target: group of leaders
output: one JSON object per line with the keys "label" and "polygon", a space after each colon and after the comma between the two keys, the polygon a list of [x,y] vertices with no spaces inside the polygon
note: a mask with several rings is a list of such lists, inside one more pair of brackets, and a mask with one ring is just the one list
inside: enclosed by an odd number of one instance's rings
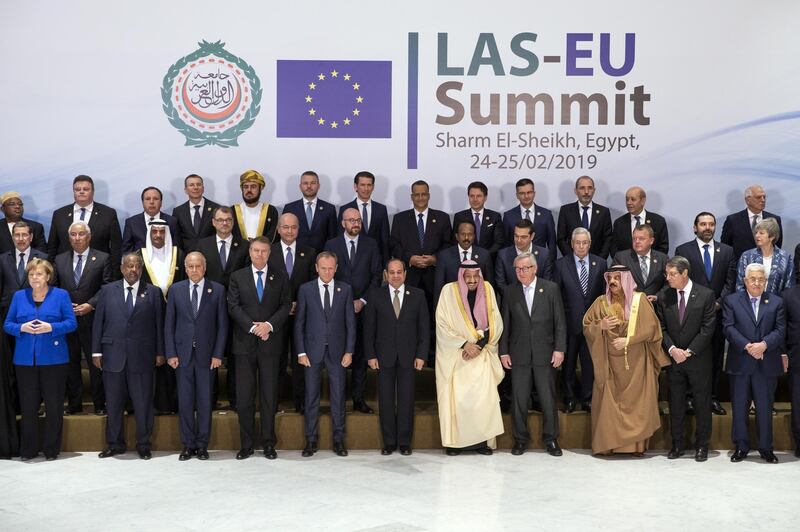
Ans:
{"label": "group of leaders", "polygon": [[[559,456],[556,369],[561,368],[564,409],[591,411],[593,453],[643,453],[659,425],[658,374],[666,366],[673,445],[668,457],[679,458],[687,445],[685,413],[696,411],[695,460],[707,459],[712,414],[725,415],[718,389],[723,363],[732,387],[734,461],[742,461],[750,450],[747,425],[751,404],[755,411],[760,456],[772,464],[772,409],[778,376],[789,370],[792,389],[792,434],[800,443],[800,294],[795,290],[797,260],[781,248],[781,217],[765,211],[766,194],[759,185],[745,189],[745,210],[726,216],[720,240],[715,240],[716,218],[711,212],[700,212],[693,221],[696,238],[677,247],[671,260],[665,218],[646,209],[646,192],[639,186],[626,191],[626,213],[613,222],[608,208],[594,202],[595,182],[585,175],[574,182],[577,201],[561,206],[557,226],[550,211],[536,204],[534,182],[524,178],[516,183],[517,206],[502,214],[485,208],[488,186],[476,181],[467,186],[469,208],[453,215],[429,208],[429,184],[418,180],[411,185],[412,208],[395,214],[391,226],[386,207],[372,200],[375,176],[361,171],[354,177],[355,200],[339,208],[319,198],[319,177],[311,170],[300,175],[301,198],[284,206],[282,213],[261,198],[267,184],[260,172],[249,170],[240,176],[241,202],[227,208],[204,197],[203,177],[193,174],[183,180],[187,201],[164,214],[160,189],[150,186],[141,193],[143,212],[128,218],[121,231],[115,210],[94,200],[94,180],[84,174],[73,179],[74,202],[54,211],[47,241],[41,224],[24,217],[22,196],[12,191],[0,197],[8,233],[0,223],[0,305],[5,331],[0,379],[0,456],[55,459],[60,451],[63,414],[82,412],[81,361],[88,362],[94,414],[107,415],[105,458],[125,452],[124,412],[135,415],[137,453],[149,459],[154,412],[179,412],[182,460],[208,458],[212,406],[216,405],[217,368],[227,361],[229,400],[238,413],[241,447],[236,459],[248,458],[259,443],[268,459],[277,457],[274,417],[277,408],[279,375],[291,373],[295,408],[305,416],[305,457],[317,452],[322,368],[329,377],[334,453],[345,457],[346,370],[351,367],[353,410],[372,413],[364,398],[367,367],[377,371],[383,454],[410,454],[414,420],[414,372],[435,361],[441,436],[448,455],[470,450],[491,455],[495,437],[503,432],[501,410],[512,411],[515,455],[528,447],[527,415],[531,397],[544,416],[542,440],[549,454]],[[40,445],[37,420],[42,401],[47,413]],[[255,395],[260,401],[261,435],[255,435]],[[14,419],[21,412],[20,435]]]}

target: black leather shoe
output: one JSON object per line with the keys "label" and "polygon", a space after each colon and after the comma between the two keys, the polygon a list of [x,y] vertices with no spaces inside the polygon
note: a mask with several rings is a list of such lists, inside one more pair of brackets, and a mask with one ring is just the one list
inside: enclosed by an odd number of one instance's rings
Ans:
{"label": "black leather shoe", "polygon": [[297,402],[297,400],[294,404],[295,410],[295,412],[301,415],[304,415],[304,404],[301,402]]}
{"label": "black leather shoe", "polygon": [[336,455],[341,457],[345,457],[348,456],[348,452],[343,443],[339,442],[335,442],[333,446],[333,450]]}
{"label": "black leather shoe", "polygon": [[318,449],[316,443],[308,442],[307,443],[301,454],[304,457],[310,457],[314,455]]}
{"label": "black leather shoe", "polygon": [[713,400],[711,405],[712,411],[713,414],[722,416],[727,414],[726,410],[721,404],[718,400]]}
{"label": "black leather shoe", "polygon": [[567,413],[571,413],[575,411],[576,404],[574,400],[569,400],[565,402],[565,412]]}
{"label": "black leather shoe", "polygon": [[73,415],[78,414],[83,412],[83,408],[81,407],[66,407],[64,411],[64,415]]}
{"label": "black leather shoe", "polygon": [[106,458],[126,453],[124,450],[111,448],[106,448],[98,454],[98,458]]}
{"label": "black leather shoe", "polygon": [[143,450],[139,450],[137,451],[140,458],[144,460],[148,460],[152,458],[152,454],[150,450],[149,449],[145,449]]}
{"label": "black leather shoe", "polygon": [[546,444],[546,452],[552,456],[558,457],[563,455],[563,452],[559,445],[557,441],[553,441]]}
{"label": "black leather shoe", "polygon": [[692,399],[687,399],[686,404],[686,415],[695,415],[695,411],[694,404]]}
{"label": "black leather shoe", "polygon": [[504,397],[500,399],[500,404],[501,412],[504,413],[510,413],[511,401],[508,399]]}
{"label": "black leather shoe", "polygon": [[362,400],[360,401],[353,401],[353,410],[366,414],[373,414],[374,410],[370,407]]}
{"label": "black leather shoe", "polygon": [[45,457],[46,461],[52,461],[56,460],[58,455],[49,455],[45,453]]}
{"label": "black leather shoe", "polygon": [[737,448],[731,456],[730,460],[735,463],[743,461],[747,456],[749,452],[742,449]]}
{"label": "black leather shoe", "polygon": [[698,462],[704,462],[707,460],[708,456],[708,449],[705,447],[700,447],[696,450],[695,457],[695,461]]}
{"label": "black leather shoe", "polygon": [[207,449],[206,448],[202,448],[197,450],[197,458],[200,460],[208,460],[209,458],[209,454]]}
{"label": "black leather shoe", "polygon": [[759,451],[759,454],[762,459],[767,463],[774,464],[778,463],[778,459],[775,455],[773,451],[769,450],[771,451]]}
{"label": "black leather shoe", "polygon": [[189,448],[185,446],[179,455],[179,461],[184,461],[189,460],[193,455],[194,457],[197,453],[198,452],[194,449]]}
{"label": "black leather shoe", "polygon": [[254,454],[254,452],[253,448],[243,448],[238,451],[236,455],[236,459],[239,460],[243,460],[248,458]]}
{"label": "black leather shoe", "polygon": [[452,448],[445,448],[445,454],[448,456],[457,456],[461,454],[461,450],[460,449]]}
{"label": "black leather shoe", "polygon": [[391,455],[394,451],[396,447],[394,446],[384,446],[381,451],[381,455],[386,456]]}
{"label": "black leather shoe", "polygon": [[519,442],[515,442],[512,448],[511,453],[511,454],[515,456],[519,456],[525,453],[527,449],[527,445]]}
{"label": "black leather shoe", "polygon": [[581,409],[586,412],[591,413],[591,409],[592,407],[591,402],[586,402],[582,403]]}
{"label": "black leather shoe", "polygon": [[104,408],[99,408],[94,410],[94,415],[101,416],[107,415],[107,410]]}
{"label": "black leather shoe", "polygon": [[269,444],[271,445],[266,445],[263,452],[266,459],[273,460],[277,458],[277,453],[274,446],[274,445]]}
{"label": "black leather shoe", "polygon": [[536,411],[537,412],[542,412],[542,407],[540,401],[537,399],[533,399],[532,402],[532,410]]}
{"label": "black leather shoe", "polygon": [[488,445],[477,449],[476,450],[477,453],[485,456],[489,456],[493,454],[493,451]]}
{"label": "black leather shoe", "polygon": [[20,457],[21,461],[26,462],[27,462],[37,457],[36,456],[36,455],[32,456],[22,456]]}
{"label": "black leather shoe", "polygon": [[410,456],[412,453],[412,448],[409,446],[400,446],[400,454],[404,456]]}
{"label": "black leather shoe", "polygon": [[669,452],[667,456],[667,458],[671,460],[679,458],[685,454],[684,450],[681,448],[677,446],[673,446]]}
{"label": "black leather shoe", "polygon": [[794,452],[795,457],[796,457],[800,458],[800,446],[797,446]]}

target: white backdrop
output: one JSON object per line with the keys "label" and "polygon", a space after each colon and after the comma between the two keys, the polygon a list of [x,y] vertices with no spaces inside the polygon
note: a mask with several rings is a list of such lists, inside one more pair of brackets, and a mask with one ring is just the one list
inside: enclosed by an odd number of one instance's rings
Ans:
{"label": "white backdrop", "polygon": [[[663,214],[669,221],[672,247],[691,237],[690,225],[696,212],[709,209],[720,217],[743,208],[742,191],[747,184],[762,183],[768,192],[767,209],[783,215],[786,248],[793,248],[800,232],[800,191],[796,185],[800,169],[800,107],[797,21],[800,17],[800,3],[789,0],[758,4],[749,1],[603,2],[464,1],[460,2],[329,2],[277,3],[271,2],[143,1],[135,2],[49,1],[4,3],[0,10],[0,190],[17,189],[25,197],[26,215],[49,224],[51,209],[71,201],[70,183],[75,174],[88,173],[97,183],[97,200],[114,206],[122,218],[140,210],[139,193],[148,184],[165,190],[165,211],[183,201],[182,178],[193,171],[206,177],[207,196],[226,204],[238,200],[238,175],[247,168],[259,169],[269,179],[265,198],[279,206],[298,196],[298,173],[312,168],[321,174],[321,197],[338,204],[352,199],[352,175],[365,168],[379,176],[375,196],[394,212],[410,207],[408,183],[418,178],[432,182],[432,206],[454,212],[466,205],[465,183],[479,178],[490,185],[489,207],[502,211],[515,205],[513,182],[527,176],[536,182],[538,204],[554,209],[571,200],[574,178],[585,173],[596,178],[598,202],[610,206],[615,217],[624,211],[624,190],[635,183],[648,189],[648,209]],[[277,60],[375,60],[392,62],[391,138],[355,139],[278,138],[276,132]],[[252,127],[239,137],[239,147],[184,147],[184,137],[170,125],[162,109],[160,87],[169,66],[196,49],[200,40],[226,42],[225,49],[253,66],[263,88],[260,113]],[[452,114],[436,97],[437,86],[454,81],[464,83],[460,101],[469,106],[468,94],[477,93],[487,114],[490,95],[512,93],[550,94],[556,102],[555,125],[544,124],[538,108],[534,125],[474,125],[469,118],[450,126],[436,124],[436,116]],[[630,95],[637,85],[652,98],[642,106],[650,125],[635,124],[628,101],[625,125],[600,125],[593,110],[589,124],[560,124],[560,94],[601,93],[613,104],[615,94]],[[436,134],[495,137],[503,132],[543,137],[555,132],[573,134],[582,147],[571,149],[436,148]],[[470,169],[473,154],[496,161],[509,156],[596,155],[594,169]],[[498,77],[490,65],[482,65],[474,76],[438,74],[438,33],[447,33],[447,64],[468,69],[480,33],[492,34],[506,74]],[[418,34],[418,169],[407,166],[409,33]],[[635,60],[631,71],[619,78],[602,73],[599,57],[600,33],[610,33],[612,66],[623,65],[625,33],[635,33]],[[578,66],[594,68],[593,76],[567,76],[567,33],[592,33],[594,40],[577,45],[593,55],[576,61]],[[509,76],[510,67],[527,64],[509,46],[515,34],[536,33],[536,41],[522,44],[540,59],[538,70],[526,76]],[[585,134],[635,137],[639,149],[600,154],[585,146]],[[545,55],[560,55],[561,63],[543,63]],[[614,83],[623,80],[627,89],[617,92]]]}

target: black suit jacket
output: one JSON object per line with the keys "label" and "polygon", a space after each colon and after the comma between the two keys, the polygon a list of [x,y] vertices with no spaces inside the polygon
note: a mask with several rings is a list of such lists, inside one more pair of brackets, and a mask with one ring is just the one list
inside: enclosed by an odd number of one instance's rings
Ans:
{"label": "black suit jacket", "polygon": [[[315,264],[316,251],[312,248],[296,245],[293,257],[293,268],[291,276],[289,276],[292,298],[293,303],[297,300],[297,294],[300,286],[316,278],[317,276]],[[280,238],[273,246],[268,261],[269,268],[279,269],[288,275],[286,270],[285,259],[283,252],[282,244]]]}
{"label": "black suit jacket", "polygon": [[232,208],[234,215],[233,235],[244,240],[250,240],[258,236],[266,236],[272,243],[277,237],[277,230],[279,215],[276,207],[270,204],[267,206],[267,212],[264,221],[264,225],[260,235],[248,235],[247,239],[244,238],[238,218],[236,209],[236,205],[230,207]]}
{"label": "black suit jacket", "polygon": [[[390,241],[393,256],[402,259],[408,266],[411,255],[435,255],[441,250],[452,245],[452,229],[449,216],[445,212],[428,208],[425,229],[424,246],[420,244],[417,228],[417,213],[414,208],[399,212],[394,217],[392,224]],[[423,287],[426,291],[426,295],[433,296],[435,276],[435,266],[423,269],[407,266],[407,278],[406,283],[412,286]]]}
{"label": "black suit jacket", "polygon": [[715,295],[713,291],[706,287],[693,282],[691,292],[684,295],[686,307],[683,321],[679,321],[679,297],[676,290],[667,286],[658,294],[655,308],[661,324],[663,338],[662,345],[665,353],[669,354],[669,349],[673,346],[678,348],[691,350],[694,354],[684,362],[679,365],[673,362],[673,367],[683,367],[687,370],[695,370],[699,369],[710,370],[712,361],[711,341],[716,325]]}
{"label": "black suit jacket", "polygon": [[[532,220],[535,234],[533,242],[534,244],[548,249],[554,258],[557,252],[556,239],[556,228],[551,211],[534,203],[531,209]],[[508,244],[513,244],[514,225],[521,219],[520,204],[507,211],[503,215],[503,222],[505,233],[505,242]]]}
{"label": "black suit jacket", "polygon": [[556,261],[555,268],[555,281],[559,285],[566,316],[569,335],[583,335],[582,323],[585,312],[597,298],[605,292],[605,285],[604,274],[607,269],[607,261],[591,253],[585,258],[588,271],[588,281],[587,294],[584,295],[581,286],[577,266],[574,261],[574,255],[570,253]]}
{"label": "black suit jacket", "polygon": [[[26,274],[21,284],[17,275],[16,248],[13,250],[0,254],[0,286],[2,289],[2,296],[0,300],[3,318],[11,302],[13,295],[17,290],[30,287]],[[38,258],[48,260],[47,254],[31,247],[29,252],[33,258]],[[50,280],[51,285],[58,286],[57,273],[55,278]],[[26,257],[26,266],[31,257]]]}
{"label": "black suit jacket", "polygon": [[[495,272],[494,279],[498,289],[501,293],[508,285],[513,284],[517,280],[513,262],[517,255],[516,248],[512,245],[501,250],[498,254],[495,263]],[[549,250],[533,244],[532,250],[537,262],[537,277],[549,280],[554,280],[553,263]]]}
{"label": "black suit jacket", "polygon": [[[613,234],[610,210],[606,207],[596,203],[592,203],[589,231],[591,235],[591,242],[590,253],[600,257],[604,260],[608,258],[611,249]],[[572,255],[571,241],[572,233],[575,228],[582,227],[580,203],[576,201],[561,206],[559,211],[557,232],[558,246],[563,257]]]}
{"label": "black suit jacket", "polygon": [[297,239],[298,245],[305,247],[309,247],[315,250],[322,250],[326,242],[337,235],[337,219],[336,210],[334,205],[321,199],[317,198],[316,202],[316,210],[314,214],[311,229],[307,225],[305,211],[305,201],[301,199],[286,204],[283,209],[282,213],[292,213],[298,218],[299,228]]}
{"label": "black suit jacket", "polygon": [[335,253],[338,259],[335,280],[344,282],[352,287],[353,297],[357,299],[366,298],[367,291],[371,288],[380,285],[382,270],[380,262],[380,254],[377,242],[368,236],[359,235],[354,260],[350,260],[348,247],[342,234],[325,242],[324,249]]}
{"label": "black suit jacket", "polygon": [[[212,357],[221,360],[224,356],[229,324],[225,287],[205,278],[203,293],[199,295],[199,304],[196,317],[191,304],[192,283],[189,279],[174,284],[168,295],[165,316],[165,354],[167,358],[177,357],[181,366],[188,366],[194,357],[197,363],[206,368],[210,367]],[[209,381],[200,385],[211,385]]]}
{"label": "black suit jacket", "polygon": [[786,344],[789,361],[790,371],[796,374],[800,374],[800,285],[796,285],[785,290],[781,296],[783,298],[786,320]]}
{"label": "black suit jacket", "polygon": [[181,247],[187,253],[196,250],[198,240],[215,234],[215,230],[212,224],[213,214],[214,210],[220,205],[204,197],[204,207],[202,212],[200,212],[201,220],[199,231],[195,231],[193,221],[194,211],[189,201],[175,207],[172,213],[172,217],[176,219],[181,239]]}
{"label": "black suit jacket", "polygon": [[[437,255],[437,264],[435,270],[435,275],[434,292],[438,302],[438,296],[443,286],[448,283],[456,281],[457,279],[462,257],[462,248],[457,244],[440,251]],[[473,244],[470,259],[478,263],[485,281],[494,284],[494,268],[489,251]]]}
{"label": "black suit jacket", "polygon": [[114,281],[108,254],[89,248],[85,253],[81,276],[77,287],[74,280],[73,259],[73,251],[64,252],[56,256],[54,266],[58,280],[58,286],[68,292],[73,303],[78,304],[88,303],[93,307],[97,307],[97,300],[100,287]]}
{"label": "black suit jacket", "polygon": [[229,285],[229,278],[232,273],[246,266],[250,263],[249,252],[249,244],[238,237],[233,236],[231,245],[227,252],[226,267],[223,269],[220,261],[216,233],[211,236],[199,239],[196,245],[196,250],[203,254],[207,261],[206,277],[221,284],[227,288]]}
{"label": "black suit jacket", "polygon": [[371,289],[368,295],[369,304],[364,309],[364,325],[363,329],[364,353],[367,360],[377,358],[380,368],[397,366],[405,368],[413,367],[415,357],[427,361],[430,335],[430,321],[424,292],[416,287],[405,286],[399,318],[396,316],[392,305],[393,293],[388,285]]}
{"label": "black suit jacket", "polygon": [[[228,307],[233,327],[233,353],[240,355],[258,352],[263,352],[278,355],[282,344],[279,339],[282,335],[282,329],[286,324],[292,304],[289,282],[284,272],[267,268],[264,283],[263,299],[259,302],[251,265],[231,273],[228,291]],[[269,339],[265,342],[249,332],[254,321],[259,322],[266,321],[272,325],[273,331]]]}
{"label": "black suit jacket", "polygon": [[535,288],[532,310],[529,314],[522,284],[518,281],[506,287],[501,305],[504,329],[499,343],[499,355],[509,354],[513,365],[528,366],[547,366],[551,365],[553,351],[566,352],[567,326],[561,297],[558,286],[553,282],[537,278]]}
{"label": "black suit jacket", "polygon": [[655,295],[663,288],[665,281],[664,275],[666,264],[668,260],[668,256],[654,249],[650,249],[650,259],[649,270],[647,279],[643,278],[637,254],[632,250],[620,251],[614,256],[613,265],[623,265],[629,268],[637,284],[637,291],[643,292],[647,295]]}
{"label": "black suit jacket", "polygon": [[[613,235],[611,249],[612,257],[621,251],[631,250],[632,246],[631,213],[626,213],[614,221],[613,228]],[[652,248],[666,255],[669,253],[669,241],[668,228],[665,219],[658,214],[650,211],[646,211],[647,217],[641,222],[651,226],[654,232],[654,240]]]}
{"label": "black suit jacket", "polygon": [[[31,243],[31,247],[41,251],[47,253],[47,246],[44,233],[44,226],[40,223],[23,217],[21,220],[27,223],[31,228],[33,238]],[[13,250],[15,247],[11,232],[3,229],[8,227],[6,217],[0,220],[0,253]]]}
{"label": "black suit jacket", "polygon": [[[109,254],[113,270],[115,265],[121,265],[121,233],[116,211],[102,203],[94,202],[90,219],[88,224],[91,230],[91,248]],[[73,212],[74,204],[69,204],[54,211],[48,239],[48,255],[52,261],[57,254],[71,250],[68,233],[69,227],[73,222]],[[113,273],[115,278],[121,277],[118,267]]]}
{"label": "black suit jacket", "polygon": [[[748,217],[748,212],[746,208],[744,210],[728,215],[724,222],[720,239],[722,243],[725,243],[733,248],[735,258],[737,261],[743,252],[756,247],[750,219]],[[775,218],[781,230],[780,235],[775,245],[778,247],[782,247],[783,230],[781,217],[772,213],[763,210],[761,214],[762,219],[771,218]]]}
{"label": "black suit jacket", "polygon": [[[498,251],[507,245],[502,220],[501,213],[484,208],[481,224],[480,238],[476,238],[475,244],[480,247],[487,250],[491,254],[493,260]],[[474,225],[474,212],[471,208],[455,213],[453,220],[453,231],[457,232],[459,224],[463,222],[472,222]]]}
{"label": "black suit jacket", "polygon": [[[380,262],[382,269],[390,257],[389,251],[390,235],[390,227],[387,209],[383,204],[373,201],[371,203],[371,217],[369,221],[369,225],[365,234],[375,240],[378,244],[381,260]],[[361,212],[362,208],[356,197],[353,201],[340,206],[337,218],[337,228],[338,234],[343,234],[344,229],[341,224],[344,211],[349,208],[356,208]]]}
{"label": "black suit jacket", "polygon": [[[146,240],[149,229],[145,222],[143,213],[142,212],[125,220],[121,247],[122,253],[125,254],[136,251],[146,246]],[[174,246],[181,247],[181,240],[177,222],[175,218],[163,212],[155,217],[162,219],[168,224],[172,241]]]}
{"label": "black suit jacket", "polygon": [[737,262],[734,256],[733,248],[716,240],[710,243],[714,249],[714,257],[712,261],[712,274],[711,279],[707,278],[703,257],[697,243],[696,238],[677,247],[674,255],[686,258],[690,264],[690,278],[692,282],[710,288],[714,293],[717,300],[721,304],[721,300],[727,295],[735,290],[737,267]]}

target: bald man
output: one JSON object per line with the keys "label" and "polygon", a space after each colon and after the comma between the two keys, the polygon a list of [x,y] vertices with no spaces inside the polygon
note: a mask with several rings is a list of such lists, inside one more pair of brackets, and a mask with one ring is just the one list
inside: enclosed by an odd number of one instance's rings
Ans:
{"label": "bald man", "polygon": [[612,258],[618,252],[632,249],[632,233],[634,229],[644,224],[648,225],[653,229],[654,237],[652,248],[668,256],[669,248],[669,238],[667,225],[665,219],[659,214],[645,210],[647,198],[645,190],[637,185],[626,190],[625,200],[627,213],[616,219],[613,225],[613,233],[611,251]]}

